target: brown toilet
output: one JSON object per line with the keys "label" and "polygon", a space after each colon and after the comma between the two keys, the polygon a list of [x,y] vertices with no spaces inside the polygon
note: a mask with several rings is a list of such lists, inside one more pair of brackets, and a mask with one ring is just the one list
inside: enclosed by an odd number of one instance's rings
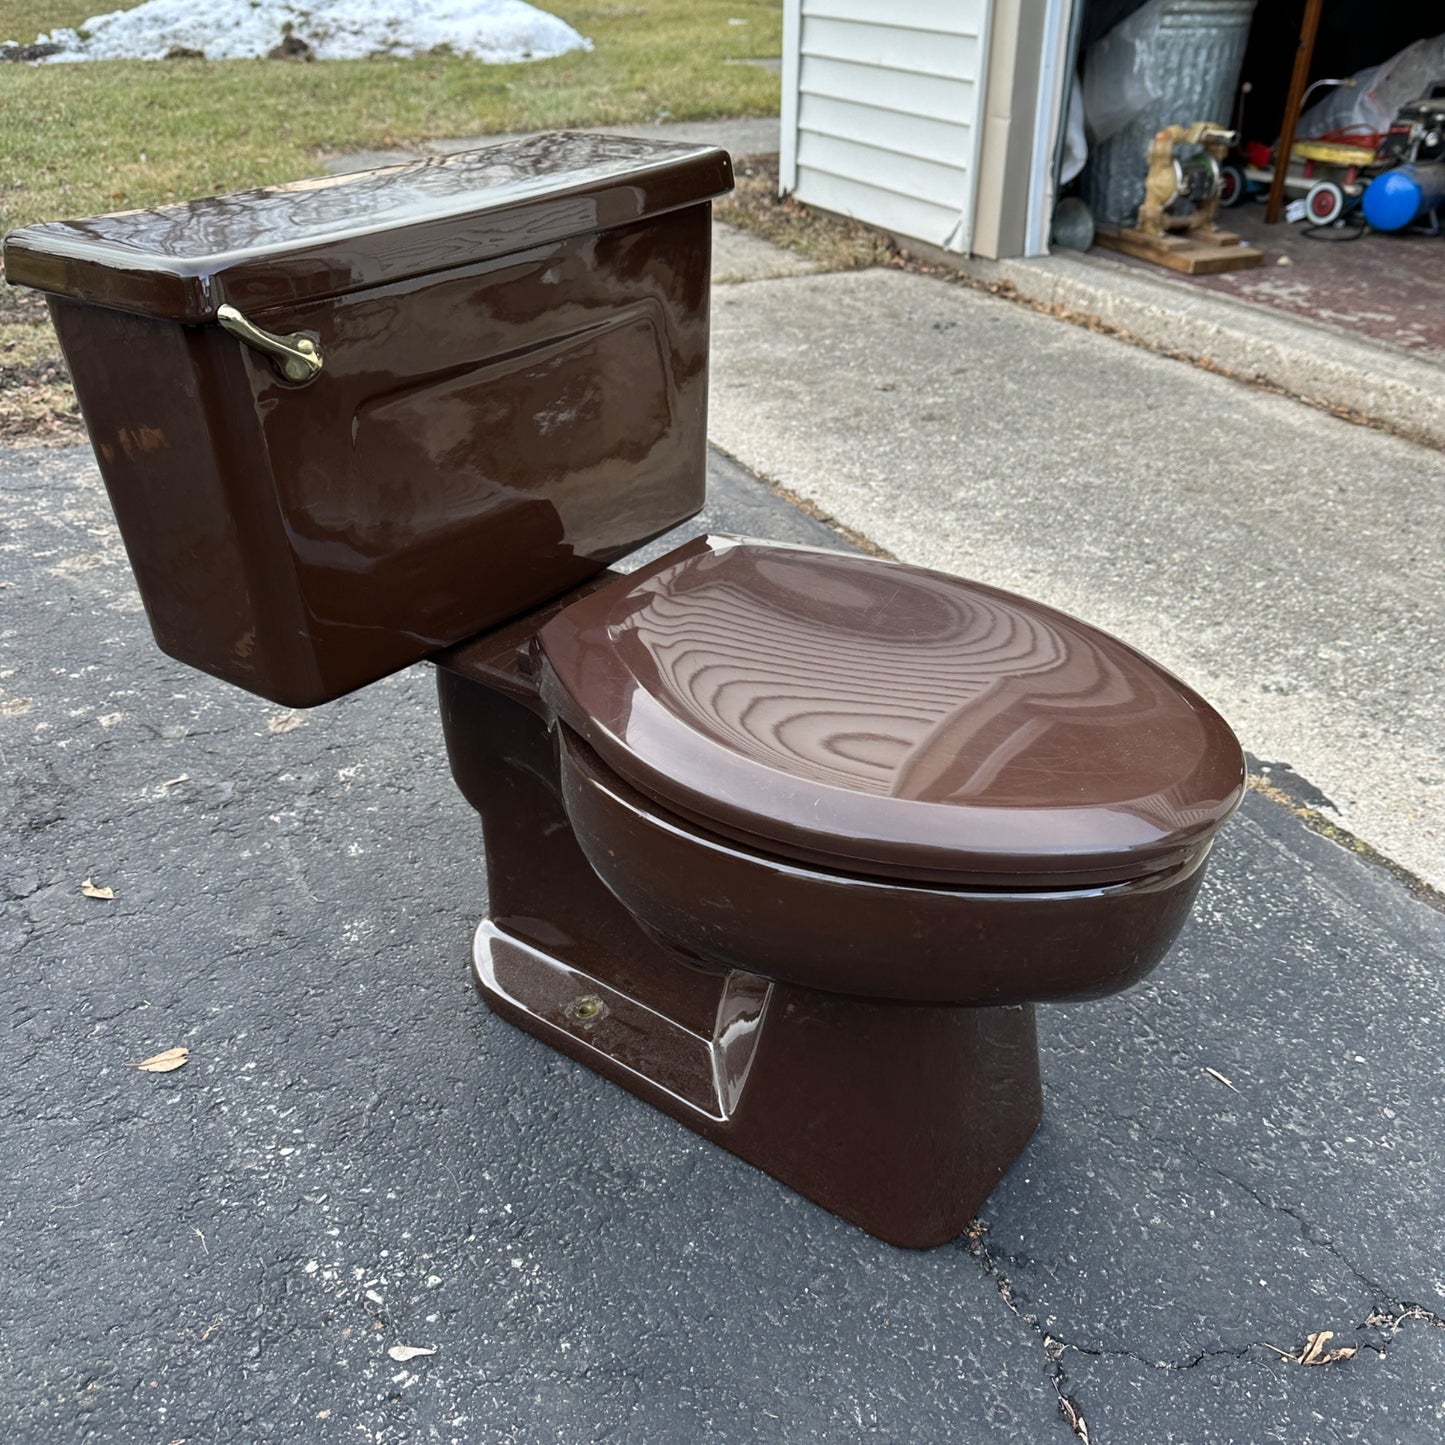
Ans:
{"label": "brown toilet", "polygon": [[173,656],[284,705],[318,705],[425,657],[436,662],[445,735],[456,781],[482,817],[491,912],[475,938],[476,982],[490,1006],[516,1023],[875,1235],[902,1245],[933,1245],[957,1236],[1030,1138],[1041,1113],[1034,1002],[1102,996],[1139,980],[1162,959],[1190,910],[1214,836],[1242,797],[1244,759],[1228,726],[1196,693],[1123,643],[1052,609],[986,586],[871,558],[731,537],[701,537],[628,574],[604,569],[699,510],[704,488],[710,200],[732,186],[728,155],[714,148],[562,134],[397,168],[14,232],[4,246],[7,279],[46,291],[156,639]]}

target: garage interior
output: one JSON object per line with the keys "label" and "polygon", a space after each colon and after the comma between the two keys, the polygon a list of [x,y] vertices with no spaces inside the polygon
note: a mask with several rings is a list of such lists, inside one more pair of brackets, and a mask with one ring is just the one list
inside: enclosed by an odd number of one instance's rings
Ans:
{"label": "garage interior", "polygon": [[[1417,225],[1386,232],[1367,226],[1357,197],[1333,225],[1312,225],[1310,216],[1267,222],[1267,188],[1259,183],[1248,185],[1236,203],[1219,211],[1219,226],[1265,254],[1260,266],[1178,278],[1187,283],[1246,302],[1326,323],[1418,355],[1445,361],[1445,237]],[[1312,52],[1303,79],[1307,88],[1304,115],[1333,88],[1316,82],[1348,79],[1445,29],[1445,11],[1418,5],[1380,5],[1377,0],[1319,0]],[[1263,1],[1254,8],[1230,115],[1186,117],[1220,122],[1239,131],[1240,147],[1262,158],[1262,148],[1275,148],[1285,122],[1292,75],[1307,19],[1307,0]],[[1086,65],[1091,48],[1142,8],[1139,0],[1084,0],[1078,31],[1078,55]],[[1111,250],[1099,253],[1123,264],[1160,274],[1158,266]],[[1445,47],[1442,43],[1439,81],[1445,85]],[[1297,131],[1296,144],[1308,137],[1308,125]]]}

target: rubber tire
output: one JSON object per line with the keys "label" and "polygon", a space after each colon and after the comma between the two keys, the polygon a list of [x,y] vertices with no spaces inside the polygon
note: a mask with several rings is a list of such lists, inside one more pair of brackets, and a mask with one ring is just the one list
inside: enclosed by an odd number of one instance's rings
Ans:
{"label": "rubber tire", "polygon": [[1324,226],[1330,225],[1340,219],[1346,207],[1346,197],[1342,188],[1334,181],[1318,181],[1310,188],[1305,197],[1306,219],[1311,225]]}
{"label": "rubber tire", "polygon": [[1231,208],[1241,203],[1245,198],[1247,191],[1247,183],[1242,169],[1235,164],[1225,163],[1220,166],[1219,177],[1219,203],[1222,208]]}

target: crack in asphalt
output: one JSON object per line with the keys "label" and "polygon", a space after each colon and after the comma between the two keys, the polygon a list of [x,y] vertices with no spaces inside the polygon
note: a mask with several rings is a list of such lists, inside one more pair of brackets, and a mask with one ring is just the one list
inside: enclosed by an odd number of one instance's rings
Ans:
{"label": "crack in asphalt", "polygon": [[[1070,1352],[1097,1359],[1124,1359],[1157,1371],[1184,1372],[1217,1358],[1243,1360],[1255,1351],[1271,1351],[1276,1359],[1281,1357],[1277,1346],[1262,1340],[1204,1350],[1184,1359],[1154,1360],[1128,1348],[1081,1344],[1052,1335],[1026,1306],[1030,1303],[1004,1272],[986,1243],[989,1224],[978,1218],[964,1236],[964,1246],[994,1284],[998,1294],[1010,1312],[1040,1338],[1046,1360],[1046,1373],[1057,1396],[1061,1420],[1084,1445],[1100,1445],[1092,1439],[1080,1402],[1070,1392],[1064,1358]],[[1373,1303],[1365,1318],[1349,1331],[1355,1337],[1372,1330],[1377,1338],[1358,1339],[1355,1346],[1383,1358],[1404,1324],[1417,1323],[1445,1330],[1445,1315],[1393,1293],[1358,1266],[1327,1233],[1309,1221],[1299,1209],[1270,1199],[1254,1187],[1174,1141],[1159,1138],[1140,1129],[1151,1142],[1165,1149],[1175,1149],[1197,1167],[1230,1183],[1267,1211],[1282,1213],[1294,1221],[1307,1242],[1325,1251],[1377,1300],[1384,1299],[1386,1304]],[[1115,1115],[1121,1121],[1139,1127],[1137,1120]]]}
{"label": "crack in asphalt", "polygon": [[[964,1236],[965,1247],[981,1266],[985,1274],[993,1280],[999,1296],[1010,1311],[1040,1338],[1045,1354],[1047,1376],[1057,1398],[1059,1415],[1067,1427],[1086,1445],[1092,1445],[1088,1427],[1078,1402],[1066,1389],[1069,1380],[1061,1359],[1068,1349],[1078,1348],[1047,1334],[1036,1315],[1023,1308],[1011,1282],[998,1266],[985,1242],[988,1226],[984,1221],[976,1219]],[[1128,1351],[1082,1351],[1100,1354],[1129,1354]]]}
{"label": "crack in asphalt", "polygon": [[1310,1222],[1299,1209],[1271,1199],[1244,1180],[1195,1154],[1187,1147],[1176,1142],[1153,1139],[1162,1147],[1175,1149],[1199,1168],[1216,1176],[1238,1189],[1265,1209],[1282,1214],[1294,1221],[1306,1241],[1324,1250],[1343,1266],[1352,1277],[1375,1297],[1393,1298],[1380,1282],[1363,1271],[1339,1246],[1331,1236]]}

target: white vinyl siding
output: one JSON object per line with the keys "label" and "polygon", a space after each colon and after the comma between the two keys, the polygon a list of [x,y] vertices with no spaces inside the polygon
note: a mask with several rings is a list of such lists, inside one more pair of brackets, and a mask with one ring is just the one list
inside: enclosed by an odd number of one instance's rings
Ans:
{"label": "white vinyl siding", "polygon": [[977,167],[981,90],[991,0],[788,0],[785,19],[783,185],[800,199],[904,235],[960,251],[968,250]]}

